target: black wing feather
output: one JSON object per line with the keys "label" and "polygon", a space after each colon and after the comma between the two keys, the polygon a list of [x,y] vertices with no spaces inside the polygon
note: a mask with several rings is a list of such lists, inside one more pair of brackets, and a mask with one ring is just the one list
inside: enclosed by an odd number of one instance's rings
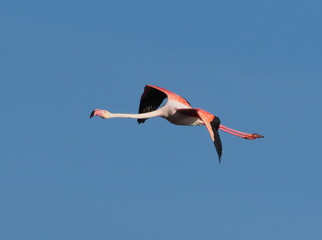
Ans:
{"label": "black wing feather", "polygon": [[[141,97],[139,108],[139,113],[144,113],[153,111],[157,109],[161,104],[166,97],[167,99],[167,95],[163,92],[159,90],[149,86],[146,86],[144,90],[144,92]],[[144,123],[146,119],[137,119],[137,120],[139,124]]]}
{"label": "black wing feather", "polygon": [[217,117],[215,117],[210,123],[213,131],[214,137],[214,143],[216,150],[218,154],[219,159],[219,163],[221,161],[222,149],[222,145],[220,137],[218,131],[220,123],[220,119]]}

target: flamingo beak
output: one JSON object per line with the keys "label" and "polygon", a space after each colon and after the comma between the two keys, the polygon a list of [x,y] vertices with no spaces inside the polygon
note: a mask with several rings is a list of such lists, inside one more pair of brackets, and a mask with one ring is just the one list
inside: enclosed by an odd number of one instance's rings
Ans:
{"label": "flamingo beak", "polygon": [[90,117],[91,118],[95,116],[100,116],[99,111],[96,110],[98,109],[95,109],[91,112]]}

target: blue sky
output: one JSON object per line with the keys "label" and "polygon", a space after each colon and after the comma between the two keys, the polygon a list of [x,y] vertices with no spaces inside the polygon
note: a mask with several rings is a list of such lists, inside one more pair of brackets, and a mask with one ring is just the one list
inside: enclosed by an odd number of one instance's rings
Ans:
{"label": "blue sky", "polygon": [[[322,235],[322,165],[321,142],[322,62],[321,1],[87,1],[31,1],[6,1],[0,9],[1,52],[0,56],[1,102],[0,219],[0,239],[29,239],[116,239],[223,239],[320,239]],[[187,98],[194,107],[202,108],[220,117],[223,124],[244,131],[262,133],[266,138],[253,141],[246,141],[222,132],[223,152],[222,164],[218,163],[216,152],[205,127],[185,127],[172,125],[163,119],[150,119],[143,126],[130,119],[89,119],[90,112],[96,107],[116,112],[137,113],[141,92],[146,84],[152,84],[166,88]]]}

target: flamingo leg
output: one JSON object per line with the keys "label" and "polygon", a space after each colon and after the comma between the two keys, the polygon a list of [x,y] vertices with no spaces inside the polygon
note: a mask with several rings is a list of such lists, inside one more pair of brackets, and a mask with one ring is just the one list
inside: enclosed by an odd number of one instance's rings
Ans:
{"label": "flamingo leg", "polygon": [[252,134],[239,131],[229,128],[221,124],[220,123],[219,129],[233,135],[246,139],[253,140],[258,138],[262,138],[265,137],[259,134],[254,133]]}

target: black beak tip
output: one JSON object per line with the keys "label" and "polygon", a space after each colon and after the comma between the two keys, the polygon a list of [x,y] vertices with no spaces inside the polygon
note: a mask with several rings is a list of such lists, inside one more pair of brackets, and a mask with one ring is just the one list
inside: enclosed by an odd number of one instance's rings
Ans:
{"label": "black beak tip", "polygon": [[90,115],[90,119],[91,118],[94,116],[95,110],[93,110]]}

